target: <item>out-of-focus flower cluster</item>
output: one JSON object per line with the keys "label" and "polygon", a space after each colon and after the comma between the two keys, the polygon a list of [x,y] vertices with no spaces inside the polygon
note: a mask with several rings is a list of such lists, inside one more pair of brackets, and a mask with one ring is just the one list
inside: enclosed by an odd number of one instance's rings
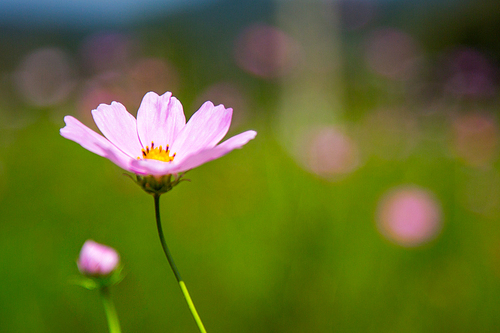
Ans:
{"label": "out-of-focus flower cluster", "polygon": [[[234,126],[261,119],[253,116],[258,112],[265,113],[274,138],[301,168],[315,177],[334,182],[344,180],[374,161],[382,163],[405,163],[411,159],[441,157],[452,161],[462,168],[458,175],[457,199],[467,210],[491,217],[500,215],[500,192],[496,189],[500,183],[500,174],[495,166],[499,156],[498,91],[499,66],[495,50],[453,39],[440,44],[431,40],[437,32],[384,20],[385,8],[375,1],[344,0],[305,5],[288,2],[280,3],[274,23],[257,20],[237,26],[222,48],[217,52],[225,59],[211,62],[227,65],[215,75],[204,65],[198,75],[206,75],[191,96],[194,109],[207,100],[234,108]],[[3,85],[10,85],[24,105],[33,108],[27,113],[18,104],[8,105],[7,88],[0,93],[0,119],[0,127],[21,127],[32,122],[39,110],[50,108],[58,122],[69,107],[84,124],[94,126],[90,112],[100,104],[119,100],[130,110],[137,110],[142,96],[148,91],[177,93],[187,82],[179,78],[186,68],[172,60],[167,51],[160,57],[148,55],[146,51],[154,48],[138,35],[119,32],[102,32],[82,38],[75,52],[56,46],[31,50],[21,57],[12,73],[1,75]],[[420,244],[416,241],[402,241],[388,230],[398,223],[390,223],[379,217],[377,224],[383,235],[400,244]],[[426,189],[430,199],[438,196],[430,189]],[[220,73],[231,73],[221,79]]]}

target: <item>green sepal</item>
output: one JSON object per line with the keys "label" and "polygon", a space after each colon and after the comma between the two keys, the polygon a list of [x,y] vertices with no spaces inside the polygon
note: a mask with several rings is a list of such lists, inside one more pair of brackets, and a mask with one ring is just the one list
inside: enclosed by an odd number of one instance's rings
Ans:
{"label": "green sepal", "polygon": [[93,290],[99,288],[99,284],[92,278],[84,277],[80,277],[76,278],[76,277],[71,280],[70,279],[70,283],[80,286],[89,290]]}
{"label": "green sepal", "polygon": [[124,279],[126,274],[122,272],[124,267],[123,265],[119,265],[113,272],[109,278],[109,284],[107,285],[114,285],[119,283]]}
{"label": "green sepal", "polygon": [[136,175],[136,179],[132,179],[134,178],[127,174],[124,174],[128,176],[146,192],[152,195],[160,195],[167,192],[171,190],[182,181],[190,181],[187,179],[182,179],[182,178],[186,172],[177,174],[170,174],[162,176],[158,178],[150,175],[144,176]]}
{"label": "green sepal", "polygon": [[119,265],[113,272],[108,275],[104,276],[92,276],[88,275],[75,278],[70,281],[73,284],[78,285],[85,288],[89,290],[99,289],[104,287],[108,287],[117,284],[123,280],[126,275],[122,273],[123,269],[123,265]]}

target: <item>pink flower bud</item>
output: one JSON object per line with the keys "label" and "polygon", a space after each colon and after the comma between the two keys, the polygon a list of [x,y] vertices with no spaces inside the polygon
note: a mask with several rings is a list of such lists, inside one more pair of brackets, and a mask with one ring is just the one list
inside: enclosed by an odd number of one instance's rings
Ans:
{"label": "pink flower bud", "polygon": [[91,240],[87,240],[82,247],[77,264],[79,269],[82,274],[96,276],[102,276],[110,273],[119,265],[120,258],[117,252],[112,248],[95,242]]}

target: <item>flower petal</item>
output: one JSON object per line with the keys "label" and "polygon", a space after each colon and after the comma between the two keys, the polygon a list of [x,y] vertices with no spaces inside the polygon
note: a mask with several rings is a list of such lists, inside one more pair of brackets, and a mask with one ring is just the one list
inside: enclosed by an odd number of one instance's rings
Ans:
{"label": "flower petal", "polygon": [[176,159],[172,162],[168,163],[155,160],[150,160],[146,159],[140,160],[135,160],[131,161],[132,172],[146,175],[163,176],[161,175],[180,173],[180,172],[187,171],[200,165],[220,157],[235,149],[240,148],[255,137],[257,133],[254,131],[246,131],[231,138],[216,147],[210,148],[186,157],[186,158],[178,163],[175,163]]}
{"label": "flower petal", "polygon": [[66,126],[60,130],[60,134],[64,137],[77,143],[86,149],[100,156],[107,158],[120,167],[130,172],[130,161],[134,159],[125,154],[105,138],[92,130],[73,117],[68,115],[64,119]]}
{"label": "flower petal", "polygon": [[176,153],[176,157],[179,161],[196,152],[214,147],[226,134],[230,126],[232,115],[232,108],[226,109],[222,104],[216,107],[209,101],[204,103],[198,111],[194,114],[183,128],[175,139],[170,149],[171,153]]}
{"label": "flower petal", "polygon": [[153,141],[157,147],[161,145],[165,148],[167,144],[172,146],[173,141],[186,122],[183,110],[182,105],[175,97],[173,97],[171,92],[167,92],[161,96],[153,92],[148,92],[144,97],[139,108],[137,115],[137,131],[143,147],[150,146]]}
{"label": "flower petal", "polygon": [[251,130],[239,134],[230,138],[219,145],[215,147],[207,149],[195,154],[189,156],[179,163],[177,167],[172,170],[173,173],[176,173],[189,170],[208,162],[221,157],[225,155],[235,149],[241,148],[243,146],[251,140],[254,139],[257,133]]}
{"label": "flower petal", "polygon": [[121,103],[116,102],[112,102],[111,105],[100,104],[97,109],[91,111],[96,124],[105,137],[118,148],[131,157],[140,157],[142,148],[137,132],[136,120],[126,109]]}

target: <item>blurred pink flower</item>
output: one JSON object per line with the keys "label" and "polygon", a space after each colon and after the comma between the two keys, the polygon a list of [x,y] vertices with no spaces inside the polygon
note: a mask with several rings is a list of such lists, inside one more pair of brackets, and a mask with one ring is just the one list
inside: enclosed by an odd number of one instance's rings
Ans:
{"label": "blurred pink flower", "polygon": [[460,114],[456,115],[452,120],[451,135],[451,147],[454,151],[455,155],[471,166],[479,167],[486,166],[494,162],[498,155],[499,141],[500,134],[497,121],[493,115],[481,112],[472,112],[474,113]]}
{"label": "blurred pink flower", "polygon": [[378,227],[380,232],[388,239],[402,246],[409,247],[413,247],[421,245],[433,239],[438,235],[442,228],[442,212],[440,204],[434,196],[432,192],[420,188],[409,186],[391,190],[380,202],[378,209]]}
{"label": "blurred pink flower", "polygon": [[270,79],[280,77],[289,73],[295,68],[300,61],[301,49],[299,43],[283,31],[275,27],[265,24],[257,23],[249,26],[238,36],[235,43],[234,54],[236,64],[241,68],[247,72],[263,78]]}
{"label": "blurred pink flower", "polygon": [[217,145],[226,134],[231,123],[232,109],[227,109],[222,105],[215,106],[209,101],[205,102],[196,113],[192,116],[187,124],[181,103],[169,92],[160,96],[153,92],[148,92],[143,98],[137,114],[137,120],[131,115],[121,103],[113,102],[109,105],[101,104],[92,113],[95,123],[105,137],[101,136],[84,125],[72,116],[68,116],[64,118],[66,126],[60,130],[62,136],[78,143],[83,147],[92,152],[109,159],[121,168],[139,175],[152,175],[157,177],[184,172],[222,156],[237,148],[240,148],[256,136],[256,132],[251,130],[239,134]]}
{"label": "blurred pink flower", "polygon": [[473,48],[459,47],[451,52],[446,58],[446,62],[442,66],[446,76],[445,90],[456,97],[460,97],[477,98],[494,96],[496,91],[496,69],[493,63],[481,52]]}
{"label": "blurred pink flower", "polygon": [[392,28],[381,28],[372,32],[367,39],[365,47],[366,51],[365,57],[368,64],[373,71],[378,74],[394,80],[400,80],[404,81],[414,77],[418,69],[418,62],[420,55],[420,51],[416,41],[412,36],[400,30]]}
{"label": "blurred pink flower", "polygon": [[308,154],[306,161],[309,169],[313,172],[320,176],[327,177],[346,174],[355,170],[359,164],[359,155],[356,143],[346,134],[334,127],[324,127],[324,128],[313,130],[315,132],[311,134],[311,138],[307,140]]}
{"label": "blurred pink flower", "polygon": [[107,275],[117,268],[120,258],[117,252],[112,248],[95,242],[91,240],[87,240],[82,247],[77,264],[79,269],[82,274],[94,276],[100,276]]}

